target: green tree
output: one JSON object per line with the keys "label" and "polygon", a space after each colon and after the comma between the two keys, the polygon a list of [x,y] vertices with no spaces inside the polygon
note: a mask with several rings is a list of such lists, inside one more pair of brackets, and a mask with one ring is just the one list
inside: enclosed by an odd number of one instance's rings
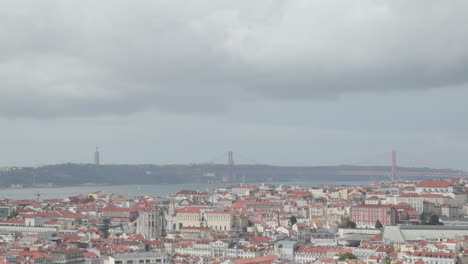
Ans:
{"label": "green tree", "polygon": [[340,256],[338,259],[340,261],[346,260],[349,259],[357,259],[357,257],[353,254],[348,252],[346,253],[345,253],[341,255]]}
{"label": "green tree", "polygon": [[14,218],[18,216],[20,214],[16,211],[11,211],[9,217],[8,215],[8,219]]}
{"label": "green tree", "polygon": [[291,216],[289,219],[289,222],[291,226],[292,226],[297,223],[297,218],[295,216]]}
{"label": "green tree", "polygon": [[442,225],[444,224],[440,222],[439,217],[440,216],[438,216],[434,214],[432,215],[431,216],[429,220],[429,223],[427,224],[432,225]]}
{"label": "green tree", "polygon": [[354,222],[348,218],[346,218],[342,224],[343,227],[348,228],[356,228],[356,226],[357,226],[355,222]]}
{"label": "green tree", "polygon": [[307,200],[311,200],[310,201],[314,199],[314,195],[311,193],[305,196],[306,201]]}
{"label": "green tree", "polygon": [[383,227],[383,226],[379,219],[378,219],[375,224],[375,228],[378,229],[384,228]]}

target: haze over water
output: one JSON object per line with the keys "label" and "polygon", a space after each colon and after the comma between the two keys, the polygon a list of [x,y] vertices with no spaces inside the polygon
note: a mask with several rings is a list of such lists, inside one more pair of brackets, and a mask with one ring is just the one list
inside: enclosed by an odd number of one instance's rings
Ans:
{"label": "haze over water", "polygon": [[[141,196],[152,196],[165,197],[170,194],[176,193],[181,190],[190,190],[207,191],[214,185],[204,184],[161,184],[157,185],[124,185],[102,186],[90,186],[68,187],[38,188],[10,189],[4,189],[0,190],[0,198],[19,199],[35,199],[37,198],[36,194],[40,194],[41,199],[58,199],[81,194],[87,195],[99,190],[101,190],[107,193],[115,193],[130,197]],[[295,185],[303,186],[326,185],[365,185],[370,184],[370,181],[323,181],[295,182],[282,182],[284,183],[273,182],[277,187],[281,184],[290,186]],[[237,184],[223,185],[219,184],[215,187],[233,186]]]}

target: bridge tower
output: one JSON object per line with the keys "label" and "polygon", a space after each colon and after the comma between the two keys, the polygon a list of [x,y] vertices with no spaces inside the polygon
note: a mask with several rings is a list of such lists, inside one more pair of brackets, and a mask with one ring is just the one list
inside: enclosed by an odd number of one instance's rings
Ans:
{"label": "bridge tower", "polygon": [[224,178],[223,176],[223,182],[233,182],[234,166],[234,155],[232,151],[229,151],[228,154],[228,167],[227,172],[225,176]]}

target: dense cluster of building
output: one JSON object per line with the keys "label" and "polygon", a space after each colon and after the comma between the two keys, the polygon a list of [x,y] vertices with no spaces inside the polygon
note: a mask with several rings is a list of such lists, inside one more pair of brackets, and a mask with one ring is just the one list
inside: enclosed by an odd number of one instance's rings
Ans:
{"label": "dense cluster of building", "polygon": [[89,194],[50,200],[0,200],[0,264],[33,263],[94,264],[201,263],[243,264],[296,263],[414,263],[447,264],[468,263],[468,178],[411,182],[378,183],[368,186],[275,186],[270,184],[234,186],[223,188],[214,188],[208,192],[183,190],[167,197],[128,197],[100,191]]}

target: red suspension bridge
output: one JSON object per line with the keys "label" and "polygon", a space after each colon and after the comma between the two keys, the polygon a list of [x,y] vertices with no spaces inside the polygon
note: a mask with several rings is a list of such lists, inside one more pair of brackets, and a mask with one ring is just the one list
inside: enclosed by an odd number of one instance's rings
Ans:
{"label": "red suspension bridge", "polygon": [[[397,151],[393,150],[392,151],[383,155],[386,160],[387,165],[375,161],[375,159],[362,163],[358,163],[350,165],[334,166],[318,166],[316,167],[310,166],[310,168],[315,168],[311,176],[318,175],[322,176],[331,175],[356,176],[366,176],[375,182],[378,178],[384,180],[389,180],[393,182],[413,177],[444,178],[463,178],[468,177],[468,173],[462,170],[446,169],[435,169],[436,166],[431,163],[416,160],[416,163],[423,164],[425,165],[421,166],[408,165],[404,166],[398,166],[397,161]],[[220,181],[227,183],[241,181],[236,175],[236,168],[234,162],[234,152],[230,150],[227,154],[227,171]],[[236,156],[248,162],[242,164],[267,165],[259,163],[240,154],[236,154]],[[217,157],[226,158],[226,154],[224,153]],[[209,163],[214,163],[213,161]]]}

